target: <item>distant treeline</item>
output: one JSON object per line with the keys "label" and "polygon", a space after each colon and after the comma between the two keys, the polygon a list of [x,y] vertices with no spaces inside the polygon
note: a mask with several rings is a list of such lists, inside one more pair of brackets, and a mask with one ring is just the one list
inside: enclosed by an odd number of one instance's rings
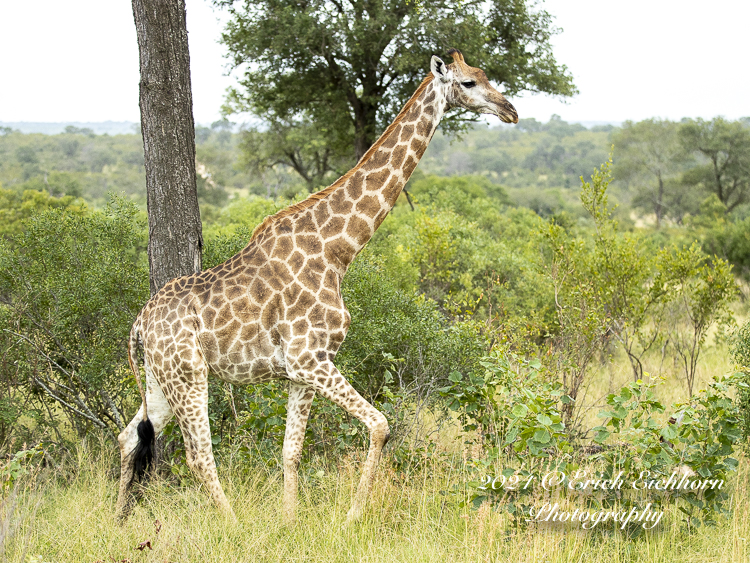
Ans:
{"label": "distant treeline", "polygon": [[[676,225],[702,214],[722,214],[739,221],[750,214],[750,118],[730,122],[720,118],[709,121],[684,119],[680,122],[653,120],[626,122],[620,127],[601,125],[590,128],[566,122],[554,114],[546,124],[533,119],[522,119],[517,126],[475,126],[458,139],[437,133],[418,169],[414,181],[425,175],[449,176],[478,175],[503,188],[514,205],[529,208],[545,218],[565,213],[579,217],[578,193],[581,175],[585,178],[613,151],[614,173],[611,195],[623,219],[661,226],[664,221]],[[51,196],[80,198],[99,208],[106,202],[108,192],[124,193],[142,207],[146,203],[141,136],[136,132],[118,135],[95,135],[94,123],[89,127],[68,126],[56,135],[23,134],[7,126],[0,128],[0,187],[21,197],[25,191],[47,192]],[[257,132],[240,130],[227,121],[219,121],[208,127],[196,127],[197,166],[199,198],[203,204],[221,208],[234,196],[255,194],[268,197],[290,197],[320,188],[292,168],[268,159],[261,165],[255,157]],[[354,162],[340,162],[339,167],[316,180],[328,183]]]}

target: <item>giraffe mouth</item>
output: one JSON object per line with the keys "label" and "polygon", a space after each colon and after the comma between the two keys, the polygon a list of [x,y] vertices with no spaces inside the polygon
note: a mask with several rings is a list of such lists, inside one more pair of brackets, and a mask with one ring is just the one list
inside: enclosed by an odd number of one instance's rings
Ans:
{"label": "giraffe mouth", "polygon": [[516,110],[513,105],[506,101],[497,105],[496,111],[492,113],[498,116],[501,120],[506,123],[518,123],[518,115]]}

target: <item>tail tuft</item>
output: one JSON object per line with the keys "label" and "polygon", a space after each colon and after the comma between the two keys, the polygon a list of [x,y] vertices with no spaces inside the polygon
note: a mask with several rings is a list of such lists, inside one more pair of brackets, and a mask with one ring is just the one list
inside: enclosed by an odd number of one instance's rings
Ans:
{"label": "tail tuft", "polygon": [[134,461],[134,480],[141,482],[147,475],[147,473],[153,462],[155,443],[155,433],[153,425],[149,419],[145,419],[138,424],[137,433],[139,441],[133,451]]}

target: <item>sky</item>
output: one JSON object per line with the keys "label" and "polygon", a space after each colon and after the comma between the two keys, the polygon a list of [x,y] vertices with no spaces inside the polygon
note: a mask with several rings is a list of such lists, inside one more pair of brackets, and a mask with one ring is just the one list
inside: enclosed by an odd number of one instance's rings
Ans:
{"label": "sky", "polygon": [[[547,0],[541,6],[554,16],[554,24],[564,30],[551,41],[557,62],[567,65],[581,94],[565,101],[546,95],[522,95],[511,99],[520,116],[546,121],[555,113],[567,121],[590,122],[636,121],[653,117],[676,120],[686,117],[709,119],[720,115],[732,120],[750,115],[750,73],[747,59],[750,54],[750,3],[745,0],[714,0],[709,3],[690,0]],[[0,1],[0,122],[62,122],[139,121],[138,94],[138,49],[130,1],[121,0],[37,0],[33,2]],[[207,125],[219,119],[225,91],[236,79],[229,73],[224,48],[218,42],[226,16],[205,0],[186,0],[195,121]],[[470,65],[472,54],[464,53]]]}

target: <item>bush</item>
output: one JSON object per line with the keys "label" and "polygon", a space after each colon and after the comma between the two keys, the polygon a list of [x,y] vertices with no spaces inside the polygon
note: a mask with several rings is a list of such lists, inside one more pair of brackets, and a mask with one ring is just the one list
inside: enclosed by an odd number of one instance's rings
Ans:
{"label": "bush", "polygon": [[5,421],[22,413],[32,416],[30,427],[52,428],[62,440],[59,417],[62,412],[80,437],[93,426],[101,428],[113,439],[128,421],[123,413],[131,411],[128,399],[138,395],[127,362],[127,339],[132,321],[148,296],[148,270],[144,259],[145,229],[136,218],[137,210],[134,205],[115,199],[104,211],[81,215],[64,210],[53,209],[34,216],[24,224],[24,230],[10,241],[0,242],[0,340],[5,353],[1,361],[15,369],[3,371],[1,418]]}
{"label": "bush", "polygon": [[[552,497],[576,496],[576,508],[605,509],[628,512],[649,502],[658,510],[673,501],[685,515],[687,525],[715,524],[717,515],[727,511],[726,503],[729,497],[723,484],[738,467],[738,461],[732,456],[740,437],[738,409],[730,397],[731,388],[738,383],[739,374],[717,379],[688,402],[671,405],[672,417],[664,416],[666,409],[653,394],[657,383],[632,382],[607,397],[607,407],[597,414],[606,422],[594,428],[596,447],[575,451],[568,442],[559,404],[569,401],[559,383],[547,380],[539,364],[524,362],[497,350],[481,361],[484,374],[473,374],[444,390],[467,430],[478,429],[484,434],[495,435],[496,447],[487,449],[488,456],[477,463],[480,469],[494,467],[499,460],[508,465],[492,479],[487,477],[471,483],[477,490],[471,498],[475,508],[488,501],[510,513],[517,525],[527,525],[540,485],[553,474]],[[722,482],[722,487],[698,489],[675,486],[649,489],[645,500],[643,490],[631,487],[636,482],[658,481],[667,484],[671,476],[677,486],[683,475],[692,479]],[[579,493],[573,483],[587,479],[615,481],[618,476],[625,486],[601,489],[595,494]],[[628,533],[639,533],[643,530],[636,525],[628,529]]]}
{"label": "bush", "polygon": [[[608,419],[605,425],[594,428],[597,442],[615,444],[589,459],[606,464],[600,478],[611,479],[622,470],[630,481],[644,475],[650,480],[667,480],[679,466],[687,468],[683,473],[690,474],[697,479],[709,479],[725,482],[729,474],[737,470],[738,462],[732,455],[741,436],[737,409],[729,394],[731,387],[737,383],[737,373],[724,378],[718,378],[686,402],[672,405],[672,415],[668,420],[660,422],[658,416],[666,410],[655,398],[653,391],[657,383],[646,383],[640,380],[629,384],[607,398],[608,408],[599,412],[598,417]],[[722,488],[696,490],[679,488],[666,490],[662,494],[651,496],[648,500],[659,506],[673,498],[684,501],[678,505],[691,526],[702,523],[715,524],[716,515],[726,512],[725,503],[730,496]],[[609,491],[608,500],[613,503],[617,500],[629,509],[637,504],[638,499],[624,495],[616,500],[617,491]]]}
{"label": "bush", "polygon": [[740,423],[740,427],[745,447],[748,448],[748,439],[750,436],[750,320],[736,331],[732,340],[732,346],[731,350],[733,359],[736,364],[740,374],[736,392],[736,401],[739,413]]}

